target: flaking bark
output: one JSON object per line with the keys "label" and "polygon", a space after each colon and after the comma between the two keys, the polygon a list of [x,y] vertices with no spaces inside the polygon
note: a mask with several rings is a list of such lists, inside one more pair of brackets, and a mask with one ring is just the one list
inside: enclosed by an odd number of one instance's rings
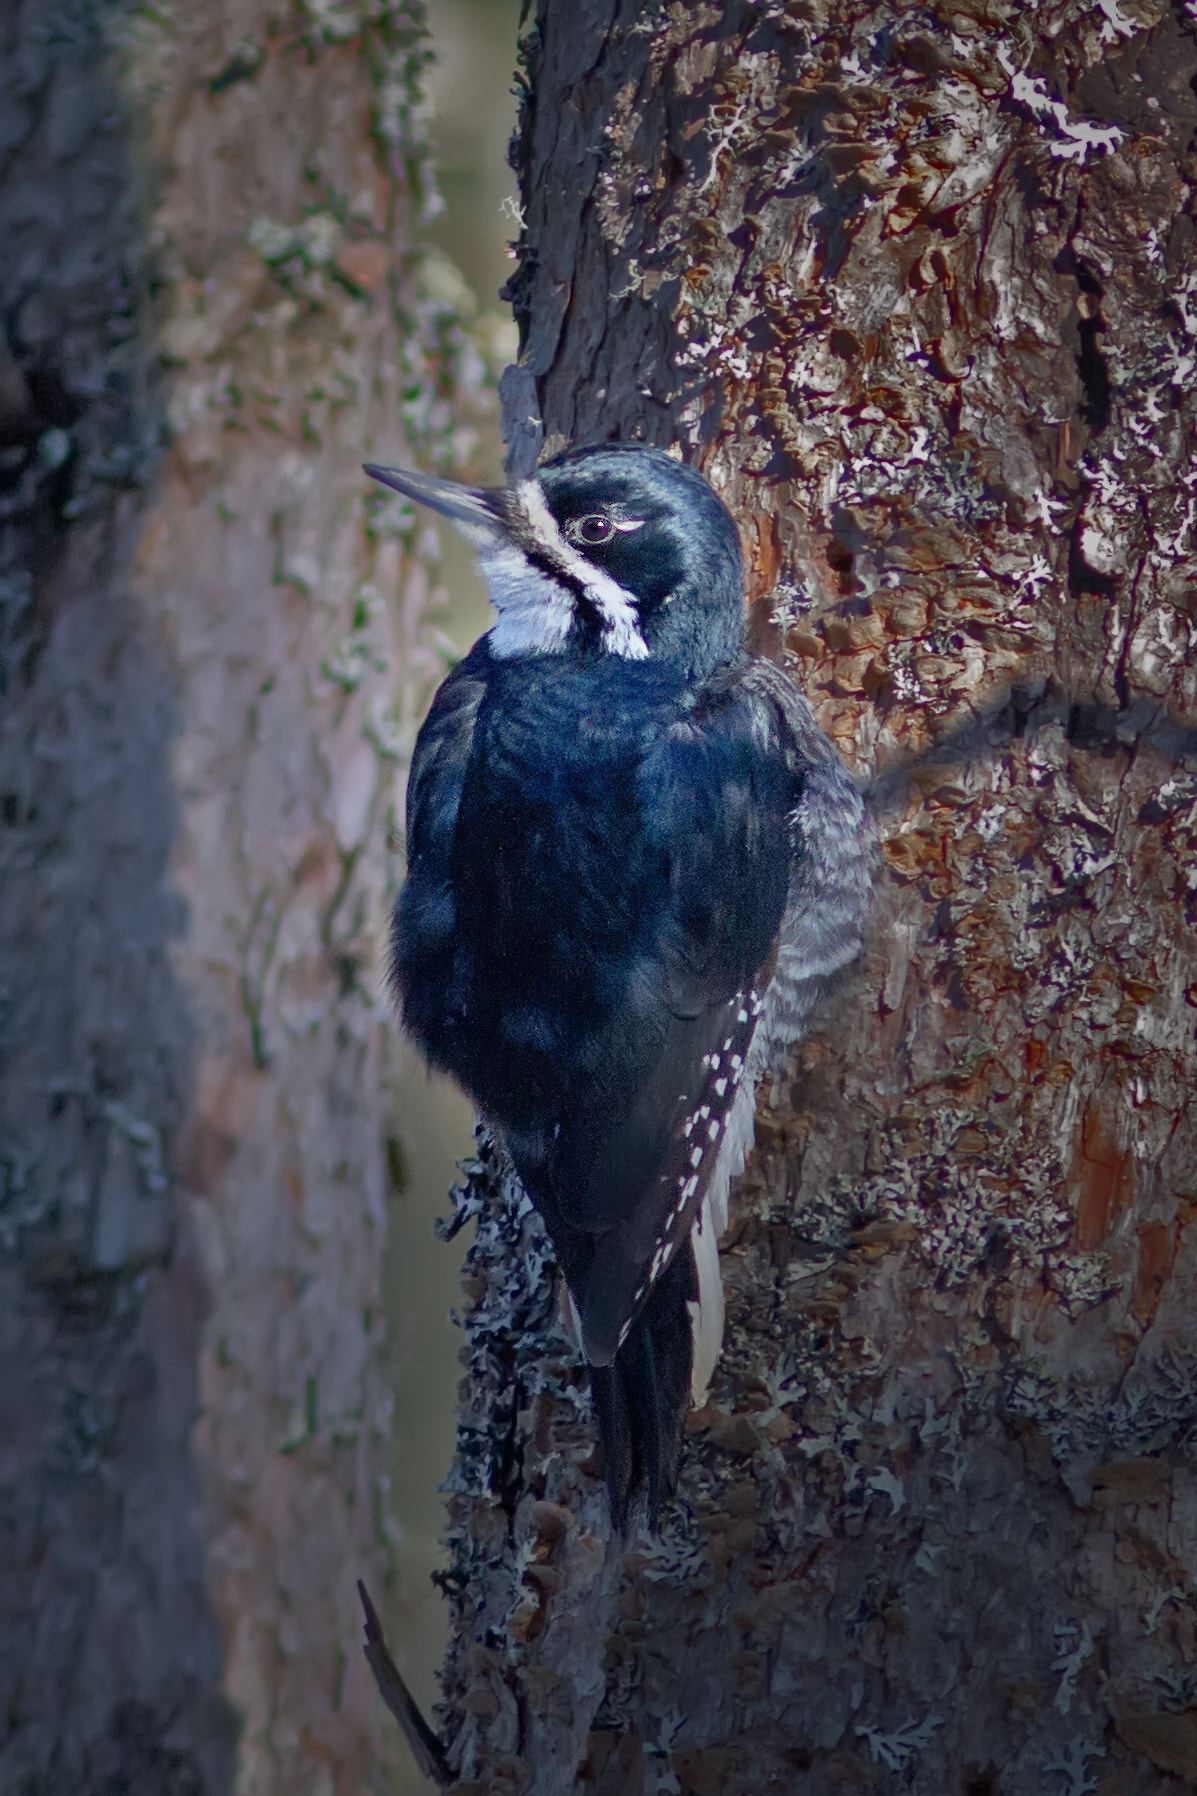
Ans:
{"label": "flaking bark", "polygon": [[459,1200],[480,1228],[467,1264],[466,1380],[446,1579],[457,1623],[446,1681],[445,1739],[465,1793],[943,1791],[1165,1793],[1197,1784],[1197,1476],[1191,1433],[1197,1417],[1194,858],[1197,794],[1194,128],[1197,27],[1190,9],[1153,0],[880,8],[846,1],[540,0],[526,24],[526,97],[515,151],[527,217],[512,289],[523,349],[503,388],[514,470],[566,444],[621,437],[678,446],[702,465],[741,520],[750,569],[751,641],[793,669],[872,799],[881,848],[871,945],[854,981],[760,1101],[757,1142],[723,1254],[730,1336],[707,1408],[693,1417],[679,1500],[659,1539],[610,1540],[580,1372],[545,1297],[546,1251],[534,1220],[485,1150]]}

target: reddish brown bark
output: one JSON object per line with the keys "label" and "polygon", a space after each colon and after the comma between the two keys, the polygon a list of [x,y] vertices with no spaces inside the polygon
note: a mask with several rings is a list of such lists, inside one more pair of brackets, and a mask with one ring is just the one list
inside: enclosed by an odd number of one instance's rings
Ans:
{"label": "reddish brown bark", "polygon": [[[505,386],[514,466],[567,443],[621,436],[677,445],[701,464],[740,517],[751,570],[751,637],[792,667],[871,796],[881,847],[873,937],[856,981],[760,1102],[757,1146],[724,1251],[730,1337],[709,1407],[695,1418],[679,1507],[660,1544],[609,1542],[579,1378],[564,1343],[530,1349],[510,1310],[513,1256],[530,1248],[485,1171],[473,1183],[488,1220],[473,1261],[472,1384],[453,1512],[458,1637],[448,1680],[447,1732],[465,1789],[755,1791],[1161,1792],[1193,1778],[1197,1485],[1190,1435],[1197,1415],[1193,867],[1197,813],[1194,130],[1197,41],[1191,12],[1153,0],[1023,9],[992,0],[921,10],[826,0],[761,5],[541,2],[528,26],[529,92],[519,153],[528,218],[514,290],[524,349]],[[548,1502],[570,1514],[553,1539],[537,1519]]]}

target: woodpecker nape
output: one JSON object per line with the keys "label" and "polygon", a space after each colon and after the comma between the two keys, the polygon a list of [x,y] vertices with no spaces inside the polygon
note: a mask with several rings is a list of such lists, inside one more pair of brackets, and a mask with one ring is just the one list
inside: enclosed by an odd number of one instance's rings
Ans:
{"label": "woodpecker nape", "polygon": [[687,1400],[705,1389],[721,1345],[723,1314],[717,1243],[726,1222],[728,1186],[752,1140],[755,1078],[802,1034],[822,987],[858,951],[869,888],[862,800],[803,697],[777,667],[742,651],[743,584],[737,527],[701,474],[653,448],[614,444],[569,451],[513,487],[476,490],[408,470],[368,467],[376,479],[449,518],[476,550],[498,618],[439,688],[416,745],[407,793],[407,877],[394,915],[393,970],[405,1025],[430,1062],[454,1075],[499,1136],[553,1242],[588,1363],[614,1517],[622,1526],[632,1492],[646,1482],[650,1523],[676,1483]]}

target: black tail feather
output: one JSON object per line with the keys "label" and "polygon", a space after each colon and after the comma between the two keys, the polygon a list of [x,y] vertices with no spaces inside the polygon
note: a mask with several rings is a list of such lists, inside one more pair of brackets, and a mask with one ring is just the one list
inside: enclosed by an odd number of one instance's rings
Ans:
{"label": "black tail feather", "polygon": [[649,1527],[656,1528],[661,1505],[676,1489],[692,1369],[692,1330],[687,1304],[697,1298],[697,1278],[692,1249],[687,1242],[654,1287],[611,1366],[591,1368],[591,1386],[603,1453],[604,1475],[609,1490],[613,1520],[621,1530],[626,1524],[629,1497],[642,1481],[648,1484]]}

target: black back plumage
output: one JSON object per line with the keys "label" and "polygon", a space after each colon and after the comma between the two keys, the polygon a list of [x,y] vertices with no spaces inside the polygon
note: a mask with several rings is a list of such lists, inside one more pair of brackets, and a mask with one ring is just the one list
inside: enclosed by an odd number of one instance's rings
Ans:
{"label": "black back plumage", "polygon": [[[454,1072],[485,1112],[499,1121],[558,1244],[619,1228],[632,1260],[639,1241],[654,1243],[659,1217],[645,1209],[645,1192],[697,1096],[703,1057],[726,1038],[727,1009],[769,958],[784,908],[789,870],[787,819],[796,798],[795,778],[780,750],[782,720],[739,693],[732,677],[693,690],[666,664],[598,656],[593,665],[543,660],[495,662],[483,639],[443,686],[419,741],[411,781],[409,877],[397,912],[395,965],[407,1024],[432,1062]],[[588,1243],[579,1239],[568,1257],[586,1256]],[[602,1304],[619,1309],[620,1300],[607,1290]]]}

